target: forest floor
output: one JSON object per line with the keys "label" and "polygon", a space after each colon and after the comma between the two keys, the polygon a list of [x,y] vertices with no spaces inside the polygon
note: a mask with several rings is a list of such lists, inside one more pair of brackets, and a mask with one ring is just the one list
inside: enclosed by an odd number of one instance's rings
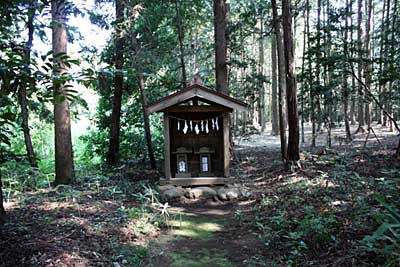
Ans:
{"label": "forest floor", "polygon": [[[303,168],[294,173],[286,172],[280,160],[279,139],[268,134],[255,134],[238,140],[232,170],[236,182],[252,193],[249,198],[226,202],[203,200],[169,203],[170,208],[155,201],[157,194],[146,181],[157,179],[159,173],[143,170],[142,166],[124,167],[112,170],[100,169],[82,174],[73,186],[62,186],[24,193],[6,205],[8,215],[0,230],[0,266],[111,266],[115,267],[130,266],[218,266],[383,266],[384,262],[399,266],[399,248],[379,238],[368,238],[381,224],[392,222],[384,206],[399,208],[400,176],[400,162],[393,156],[398,140],[396,135],[374,125],[376,137],[371,133],[365,146],[366,133],[357,134],[350,144],[340,137],[332,138],[333,148],[325,148],[326,133],[319,136],[316,148],[311,149],[308,143],[303,144],[301,157]],[[344,136],[343,128],[334,129],[333,136]],[[388,205],[379,200],[382,195]],[[390,238],[391,232],[381,234]],[[306,139],[311,134],[307,128]]]}

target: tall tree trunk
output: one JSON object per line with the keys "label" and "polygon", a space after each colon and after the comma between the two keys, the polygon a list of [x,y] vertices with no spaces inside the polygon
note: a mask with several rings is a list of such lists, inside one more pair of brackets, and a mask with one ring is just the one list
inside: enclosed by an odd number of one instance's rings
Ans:
{"label": "tall tree trunk", "polygon": [[176,16],[176,23],[178,34],[179,47],[180,51],[180,55],[179,55],[181,67],[182,75],[182,79],[181,83],[183,88],[187,86],[186,80],[187,82],[186,71],[185,63],[184,54],[185,56],[184,49],[184,33],[182,19],[180,13],[180,9],[179,0],[175,0]]}
{"label": "tall tree trunk", "polygon": [[226,29],[226,23],[227,9],[226,5],[225,0],[214,0],[214,27],[215,49],[215,64],[216,86],[216,90],[221,93],[228,94],[227,57],[227,52]]}
{"label": "tall tree trunk", "polygon": [[[325,123],[327,130],[327,145],[330,149],[332,145],[331,138],[331,133],[332,117],[333,109],[332,111],[333,99],[333,92],[329,87],[331,80],[331,72],[330,68],[328,64],[324,64],[324,69],[323,78],[325,94],[324,95],[324,110]],[[324,33],[323,37],[324,45],[324,58],[326,59],[330,58],[330,48],[331,50],[330,43],[331,43],[330,36],[330,31],[328,26],[330,23],[330,8],[329,10],[330,5],[329,0],[326,0],[326,10],[325,14],[327,18],[324,21]]]}
{"label": "tall tree trunk", "polygon": [[[370,30],[372,11],[372,0],[365,0],[365,8],[367,17],[365,21],[365,55],[366,53],[364,68],[365,82],[368,88],[371,88],[372,80],[372,76],[371,78],[372,72],[371,60],[370,37]],[[370,113],[371,107],[371,102],[367,96],[367,93],[365,93],[365,105],[364,109],[365,115],[365,121],[368,128],[370,127],[371,123],[371,117]]]}
{"label": "tall tree trunk", "polygon": [[272,84],[271,91],[271,119],[272,129],[271,133],[274,137],[275,136],[279,134],[278,112],[278,102],[277,81],[277,46],[276,35],[272,33],[271,42],[271,80]]}
{"label": "tall tree trunk", "polygon": [[263,27],[263,13],[261,9],[260,14],[259,23],[260,27],[259,38],[259,71],[258,69],[259,77],[259,123],[261,127],[261,131],[264,132],[266,127],[265,122],[265,98],[264,77],[264,48]]}
{"label": "tall tree trunk", "polygon": [[282,73],[282,67],[284,64],[284,59],[282,56],[282,51],[283,49],[281,41],[281,37],[280,26],[277,9],[276,0],[271,0],[272,11],[273,15],[273,23],[275,31],[277,43],[278,57],[278,98],[279,128],[281,147],[281,155],[284,162],[287,160],[287,145],[286,141],[285,118],[284,99],[283,92],[284,90],[283,85],[283,81],[284,73]]}
{"label": "tall tree trunk", "polygon": [[[315,147],[316,145],[316,127],[315,98],[315,91],[313,82],[313,78],[312,61],[310,53],[308,56],[308,66],[309,74],[307,78],[308,78],[309,93],[310,109],[310,115],[312,131],[311,142],[311,147]],[[310,9],[311,9],[310,5],[309,0],[307,0],[306,3],[306,13],[307,35],[307,44],[308,48],[311,48],[310,31]]]}
{"label": "tall tree trunk", "polygon": [[[351,125],[355,125],[356,123],[355,119],[356,115],[356,106],[355,108],[356,101],[355,97],[356,93],[355,80],[355,78],[352,74],[351,81],[351,86],[350,95],[351,101],[350,108],[350,112],[349,117],[350,115],[350,121]],[[353,33],[353,29],[354,25],[353,20],[353,1],[350,1],[349,5],[350,21],[350,45],[351,55],[354,59],[354,47],[353,40],[354,42]]]}
{"label": "tall tree trunk", "polygon": [[139,76],[139,84],[140,88],[141,98],[144,120],[145,131],[145,135],[147,146],[151,167],[152,169],[156,169],[156,163],[152,144],[150,126],[149,119],[149,115],[146,108],[147,104],[147,98],[145,92],[145,85],[144,78],[142,73],[140,73]]}
{"label": "tall tree trunk", "polygon": [[[57,78],[53,80],[54,94],[54,112],[55,134],[55,165],[56,175],[55,180],[56,184],[66,184],[71,183],[74,177],[74,169],[73,154],[71,132],[71,126],[69,104],[64,82]],[[52,44],[53,54],[57,55],[61,53],[67,53],[67,38],[66,25],[65,2],[64,0],[53,0],[51,3],[53,24],[52,29]],[[62,75],[66,72],[66,68],[59,57],[54,57],[54,63],[53,72],[56,77]]]}
{"label": "tall tree trunk", "polygon": [[287,102],[285,101],[286,97],[286,90],[287,86],[285,77],[286,73],[285,64],[285,57],[283,39],[281,22],[278,19],[278,25],[277,25],[279,32],[280,33],[276,35],[277,39],[277,45],[278,59],[280,58],[280,61],[278,60],[278,83],[280,87],[281,88],[282,88],[281,92],[282,96],[282,106],[283,124],[283,129],[286,131],[288,123],[287,116],[288,111],[287,106]]}
{"label": "tall tree trunk", "polygon": [[[347,140],[351,141],[352,140],[350,128],[348,109],[349,88],[348,87],[348,77],[347,72],[348,74],[348,68],[346,64],[345,66],[345,73],[343,77],[343,105],[344,119],[346,136]],[[344,48],[345,54],[348,54],[348,20],[346,16],[344,35]],[[349,14],[349,0],[346,0],[346,13]]]}
{"label": "tall tree trunk", "polygon": [[[363,42],[362,17],[362,0],[358,0],[357,22],[358,26],[357,35],[357,39],[358,61],[359,59],[357,70],[358,68],[358,74],[357,74],[359,79],[363,80],[363,65],[362,61],[363,55]],[[356,132],[363,132],[365,131],[363,127],[364,125],[365,120],[364,115],[364,95],[362,86],[360,82],[358,84],[358,128]]]}
{"label": "tall tree trunk", "polygon": [[124,39],[123,34],[122,25],[124,18],[124,5],[122,0],[116,0],[116,20],[115,53],[115,62],[114,91],[112,110],[110,126],[110,133],[109,148],[107,156],[107,163],[112,165],[116,165],[120,159],[119,150],[120,128],[121,106],[122,101],[123,83],[123,57]]}
{"label": "tall tree trunk", "polygon": [[316,65],[315,69],[316,83],[316,89],[317,89],[314,95],[316,103],[316,110],[318,115],[317,115],[316,119],[317,123],[317,127],[316,131],[319,132],[321,129],[321,124],[322,120],[321,113],[322,115],[321,104],[321,94],[320,90],[321,86],[321,72],[322,52],[323,50],[321,46],[321,9],[322,5],[321,0],[317,0],[317,23],[316,27],[317,33],[316,39],[317,37],[316,58]]}
{"label": "tall tree trunk", "polygon": [[[382,75],[383,67],[384,50],[385,40],[384,36],[386,35],[383,29],[384,29],[385,21],[386,1],[382,1],[382,17],[381,22],[382,28],[380,42],[380,50],[379,71],[378,69],[379,75]],[[378,90],[379,102],[383,104],[383,91],[384,91],[382,83],[381,83],[378,78]],[[384,113],[379,109],[378,122],[379,124],[383,124],[384,117]]]}
{"label": "tall tree trunk", "polygon": [[21,110],[22,124],[22,128],[24,136],[24,140],[28,159],[31,166],[36,168],[37,164],[33,146],[30,133],[29,122],[29,117],[27,99],[27,89],[26,91],[28,85],[33,85],[34,80],[30,78],[31,70],[30,72],[31,56],[31,51],[33,40],[33,36],[34,30],[33,23],[35,15],[36,7],[36,0],[32,0],[29,2],[28,17],[27,21],[28,35],[28,39],[24,51],[25,73],[25,77],[19,88],[18,94],[19,98],[19,102]]}
{"label": "tall tree trunk", "polygon": [[[387,0],[386,5],[386,20],[383,31],[384,37],[384,52],[384,56],[383,61],[384,61],[383,65],[383,73],[380,73],[383,77],[385,75],[383,74],[388,72],[388,67],[389,47],[389,32],[390,26],[389,28],[390,22],[390,11],[391,1]],[[386,82],[385,80],[382,85],[383,104],[384,104],[386,110],[390,109],[389,108],[388,105],[389,101],[387,93]],[[390,123],[386,115],[384,113],[383,116],[383,126],[387,126],[387,123]]]}
{"label": "tall tree trunk", "polygon": [[[305,142],[304,129],[304,121],[305,117],[304,112],[304,102],[305,100],[304,93],[308,91],[307,86],[308,86],[305,77],[304,77],[302,81],[302,88],[303,94],[302,92],[300,100],[301,102],[301,142],[303,143]],[[304,22],[303,37],[303,47],[302,62],[301,71],[304,76],[305,68],[305,60],[307,48],[307,44],[306,40],[307,34],[307,22],[308,22],[306,18],[307,14],[306,13],[306,9],[308,8],[308,4],[306,1],[306,7],[303,11]]]}
{"label": "tall tree trunk", "polygon": [[[395,37],[396,32],[397,12],[397,7],[398,1],[394,1],[393,9],[392,14],[392,22],[391,37],[391,41],[390,48],[391,54],[390,58],[394,60],[396,52],[396,35]],[[388,90],[388,97],[387,104],[388,102],[387,110],[390,116],[393,117],[393,107],[392,103],[393,93],[393,78],[391,78],[389,83]],[[393,133],[393,123],[390,119],[388,122],[389,124],[389,131]],[[394,71],[392,66],[390,71]]]}
{"label": "tall tree trunk", "polygon": [[2,182],[2,174],[0,169],[0,225],[1,223],[2,217],[6,214],[3,202],[4,200],[3,196],[3,192],[2,187],[3,187]]}
{"label": "tall tree trunk", "polygon": [[292,26],[292,20],[291,9],[289,0],[282,0],[282,18],[284,43],[285,57],[285,61],[287,93],[288,117],[288,123],[289,133],[287,153],[288,159],[288,164],[291,166],[297,165],[300,158],[299,151],[299,126],[297,104],[297,95],[296,80],[295,69],[294,48],[294,44]]}

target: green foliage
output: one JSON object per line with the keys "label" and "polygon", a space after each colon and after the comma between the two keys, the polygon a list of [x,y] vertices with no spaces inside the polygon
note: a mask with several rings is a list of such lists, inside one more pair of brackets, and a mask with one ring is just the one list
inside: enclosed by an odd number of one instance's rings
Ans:
{"label": "green foliage", "polygon": [[29,191],[36,191],[40,189],[46,188],[50,188],[55,176],[53,172],[46,172],[39,168],[35,170],[31,168],[27,162],[7,161],[2,164],[0,168],[3,178],[3,190],[5,191],[5,195],[7,199],[14,198],[24,192]]}
{"label": "green foliage", "polygon": [[380,256],[385,260],[384,266],[398,266],[400,262],[400,212],[390,205],[384,200],[383,196],[376,194],[378,195],[374,195],[374,199],[378,201],[384,208],[383,212],[379,214],[382,221],[379,227],[370,235],[365,236],[363,240],[361,241],[362,245],[362,250],[375,253]]}
{"label": "green foliage", "polygon": [[[131,266],[138,267],[145,266],[146,261],[148,258],[150,253],[149,252],[149,248],[145,247],[124,245],[119,244],[112,248],[117,252],[112,258],[113,263],[114,261],[114,266]],[[116,265],[119,261],[122,265]]]}
{"label": "green foliage", "polygon": [[226,258],[225,254],[217,249],[212,249],[204,248],[199,251],[195,251],[195,253],[199,255],[193,256],[194,252],[184,248],[181,252],[177,253],[175,252],[170,255],[173,261],[173,266],[180,267],[198,267],[207,266],[224,267],[228,267],[233,266],[233,263]]}

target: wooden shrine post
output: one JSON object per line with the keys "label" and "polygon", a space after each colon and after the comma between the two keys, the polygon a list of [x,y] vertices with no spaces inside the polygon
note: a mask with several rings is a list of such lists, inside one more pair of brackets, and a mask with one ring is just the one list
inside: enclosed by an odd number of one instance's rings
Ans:
{"label": "wooden shrine post", "polygon": [[169,116],[168,118],[169,113],[165,111],[164,115],[163,120],[164,118],[164,162],[165,168],[164,166],[165,172],[165,179],[170,180],[171,178],[171,173],[170,154],[170,133]]}

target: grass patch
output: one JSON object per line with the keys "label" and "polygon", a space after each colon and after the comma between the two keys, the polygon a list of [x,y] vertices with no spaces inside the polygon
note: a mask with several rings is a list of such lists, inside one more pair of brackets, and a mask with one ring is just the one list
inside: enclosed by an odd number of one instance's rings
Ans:
{"label": "grass patch", "polygon": [[214,233],[221,230],[223,227],[222,221],[214,218],[210,218],[209,216],[199,216],[191,214],[179,214],[174,217],[174,219],[170,220],[169,224],[172,228],[171,234],[176,236],[189,237],[203,240],[207,240],[211,239]]}
{"label": "grass patch", "polygon": [[196,252],[188,250],[187,248],[182,250],[182,252],[178,253],[171,253],[170,256],[173,262],[172,266],[179,267],[202,267],[206,266],[221,267],[231,267],[235,265],[225,257],[225,253],[216,249],[209,249],[203,248],[199,251]]}

